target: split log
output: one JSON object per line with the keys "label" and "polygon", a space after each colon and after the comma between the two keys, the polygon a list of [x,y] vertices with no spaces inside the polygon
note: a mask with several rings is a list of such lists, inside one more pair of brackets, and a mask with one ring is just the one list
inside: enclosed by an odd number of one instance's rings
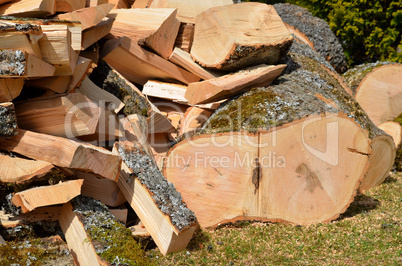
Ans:
{"label": "split log", "polygon": [[120,110],[124,108],[125,104],[121,101],[115,96],[107,91],[100,88],[96,85],[87,77],[85,77],[77,91],[84,94],[96,104],[99,106],[100,105],[104,105],[101,103],[107,103],[108,107],[112,110],[117,114]]}
{"label": "split log", "polygon": [[188,108],[180,122],[178,135],[183,135],[190,132],[194,132],[201,128],[203,124],[207,121],[212,114],[211,112],[202,108],[196,107],[192,107]]}
{"label": "split log", "polygon": [[230,0],[206,0],[202,1],[190,0],[183,1],[177,0],[154,0],[150,3],[149,7],[154,8],[177,8],[178,12],[177,17],[181,22],[190,23],[195,23],[195,19],[197,15],[213,7],[221,6],[226,5],[232,5],[234,1]]}
{"label": "split log", "polygon": [[24,50],[29,53],[34,55],[40,59],[41,59],[41,52],[39,47],[38,40],[43,37],[43,33],[41,27],[37,25],[32,25],[28,23],[21,23],[15,22],[11,20],[5,20],[1,19],[0,22],[1,29],[0,32],[0,49]]}
{"label": "split log", "polygon": [[94,26],[101,22],[104,17],[111,11],[114,6],[115,5],[111,4],[107,3],[108,4],[102,4],[95,7],[90,7],[77,10],[70,13],[66,13],[58,15],[56,19],[63,20],[73,21],[77,21],[81,22],[82,31],[83,30],[84,30]]}
{"label": "split log", "polygon": [[173,50],[173,51],[168,60],[183,68],[194,74],[199,77],[205,80],[216,78],[221,76],[225,74],[221,72],[211,71],[203,68],[193,61],[190,54],[183,50],[177,47]]}
{"label": "split log", "polygon": [[109,208],[110,213],[119,221],[123,223],[125,225],[127,222],[128,210],[127,208],[121,209],[122,208],[115,209]]}
{"label": "split log", "polygon": [[141,247],[132,236],[130,230],[124,227],[110,212],[107,207],[98,201],[87,197],[77,197],[70,202],[64,205],[62,211],[59,222],[65,236],[70,251],[74,256],[75,263],[78,265],[108,265],[115,264],[115,261],[106,261],[112,258],[119,258],[119,261],[129,265],[134,265],[138,263],[135,259],[143,261]]}
{"label": "split log", "polygon": [[17,116],[19,127],[24,129],[56,136],[72,138],[79,136],[94,134],[99,121],[101,113],[101,109],[83,94],[79,93],[71,94],[58,94],[49,96],[34,98],[27,101],[16,103],[15,108]]}
{"label": "split log", "polygon": [[251,88],[261,86],[266,86],[270,85],[272,81],[280,75],[286,66],[285,64],[274,66],[260,65],[248,68],[241,71],[216,78],[200,82],[190,83],[186,91],[185,97],[190,105],[202,104],[209,103],[225,99],[245,91]]}
{"label": "split log", "polygon": [[264,64],[268,65],[277,63],[279,59],[287,53],[293,40],[293,38],[277,13],[272,6],[260,3],[240,3],[240,4],[211,8],[197,16],[195,26],[194,40],[191,50],[191,54],[194,60],[204,67],[225,71],[236,71],[249,66]]}
{"label": "split log", "polygon": [[24,85],[24,78],[0,78],[0,103],[4,102],[8,102],[12,100],[18,96],[21,92]]}
{"label": "split log", "polygon": [[0,225],[6,228],[12,228],[21,225],[27,224],[36,223],[40,221],[58,221],[61,211],[61,206],[50,206],[48,207],[40,207],[28,213],[18,215],[8,214],[4,213],[4,211],[0,211]]}
{"label": "split log", "polygon": [[131,1],[135,1],[134,2],[131,7],[132,8],[146,8],[150,7],[151,4],[153,0],[133,0]]}
{"label": "split log", "polygon": [[69,201],[75,197],[81,194],[81,189],[83,182],[82,178],[81,180],[73,180],[64,182],[60,182],[59,184],[48,186],[37,187],[22,191],[15,194],[12,199],[12,203],[16,206],[21,208],[22,212],[25,213],[29,212],[39,207],[61,204],[65,203]]}
{"label": "split log", "polygon": [[9,78],[14,77],[40,77],[53,76],[55,72],[55,67],[28,53],[24,51],[18,50],[0,50],[0,77],[5,77]]}
{"label": "split log", "polygon": [[85,8],[85,1],[81,0],[55,0],[55,11],[58,12],[71,12],[76,10]]}
{"label": "split log", "polygon": [[63,92],[71,92],[75,90],[75,88],[80,87],[83,81],[87,75],[91,66],[92,62],[92,60],[79,56],[77,62],[77,64],[74,70],[74,72],[71,78],[71,80],[67,89],[67,90]]}
{"label": "split log", "polygon": [[297,70],[280,78],[273,86],[253,90],[230,102],[220,109],[208,120],[200,134],[179,142],[169,153],[165,166],[165,175],[175,186],[189,206],[196,214],[201,226],[208,227],[229,221],[242,219],[253,220],[286,221],[297,224],[311,224],[331,221],[344,212],[353,200],[358,188],[363,191],[376,185],[384,180],[383,172],[389,172],[395,155],[395,148],[391,138],[375,126],[352,98],[342,89],[338,89],[317,75],[305,70]]}
{"label": "split log", "polygon": [[11,2],[4,5],[0,6],[0,14],[2,15],[20,17],[43,18],[55,14],[55,0],[19,0],[21,1]]}
{"label": "split log", "polygon": [[192,74],[168,61],[142,48],[138,44],[131,42],[126,36],[121,38],[107,41],[104,45],[100,56],[111,66],[124,76],[124,77],[133,82],[143,85],[150,79],[156,79],[177,80],[186,84],[193,82],[199,81],[198,77]]}
{"label": "split log", "polygon": [[[72,75],[77,62],[78,57],[77,53],[73,50],[72,45],[72,35],[68,25],[60,24],[43,25],[41,26],[44,33],[44,37],[39,40],[39,44],[42,52],[43,60],[55,66],[56,70],[55,75],[59,76],[62,75]],[[81,46],[81,39],[80,41],[80,48]]]}
{"label": "split log", "polygon": [[330,28],[327,22],[322,19],[315,17],[306,9],[295,5],[278,3],[273,5],[276,11],[283,21],[298,38],[301,39],[328,61],[334,67],[337,72],[342,73],[347,70],[346,58],[345,57],[342,46],[335,35]]}
{"label": "split log", "polygon": [[127,37],[133,42],[138,42],[140,45],[149,47],[164,59],[168,59],[172,52],[175,41],[180,27],[180,23],[176,18],[177,9],[165,9],[151,8],[139,9],[119,9],[111,11],[108,17],[115,18],[111,31],[112,34],[117,37]]}
{"label": "split log", "polygon": [[44,161],[40,161],[32,160],[4,155],[0,153],[0,182],[9,183],[19,183],[27,181],[35,177],[40,177],[48,173],[54,166],[50,163]]}
{"label": "split log", "polygon": [[89,173],[77,172],[76,177],[84,180],[83,185],[81,191],[81,195],[88,196],[100,201],[105,204],[109,206],[116,207],[126,202],[126,200],[124,196],[117,185],[114,181],[107,179],[102,179],[93,174]]}
{"label": "split log", "polygon": [[352,89],[356,100],[366,112],[372,121],[377,125],[387,121],[393,121],[398,115],[402,113],[402,64],[398,64],[387,62],[379,62],[375,63],[363,64],[352,69],[345,73],[344,76]]}
{"label": "split log", "polygon": [[23,130],[19,129],[19,135],[0,142],[1,149],[20,154],[33,159],[45,161],[53,164],[57,166],[92,172],[111,180],[117,180],[121,163],[121,159],[117,156],[106,150],[98,147],[73,141],[59,137],[38,133]]}
{"label": "split log", "polygon": [[114,20],[114,19],[105,17],[107,18],[105,18],[101,19],[103,20],[93,27],[87,29],[82,32],[82,49],[84,50],[86,49],[99,40],[107,35],[110,31],[112,27]]}
{"label": "split log", "polygon": [[5,102],[7,103],[0,103],[0,141],[5,138],[13,137],[18,135],[18,129],[15,111],[13,103],[9,102]]}
{"label": "split log", "polygon": [[195,25],[192,23],[181,23],[177,37],[175,41],[175,45],[174,46],[183,50],[189,53],[191,49],[193,41],[194,35],[194,29]]}
{"label": "split log", "polygon": [[192,211],[187,208],[180,195],[166,180],[159,170],[152,162],[148,156],[143,154],[140,147],[132,147],[120,142],[121,143],[115,143],[114,152],[121,155],[124,161],[118,183],[120,188],[133,209],[144,224],[157,246],[164,255],[186,248],[197,226],[197,221]]}
{"label": "split log", "polygon": [[70,84],[72,79],[71,76],[54,76],[50,77],[36,79],[32,79],[28,80],[25,83],[27,88],[28,87],[37,88],[49,91],[52,91],[56,93],[66,93]]}

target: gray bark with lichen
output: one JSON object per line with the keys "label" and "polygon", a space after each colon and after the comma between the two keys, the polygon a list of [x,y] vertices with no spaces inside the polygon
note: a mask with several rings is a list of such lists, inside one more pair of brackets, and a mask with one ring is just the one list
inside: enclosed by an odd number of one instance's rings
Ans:
{"label": "gray bark with lichen", "polygon": [[172,224],[180,231],[198,222],[194,213],[189,209],[183,201],[181,194],[176,190],[173,184],[168,182],[159,169],[146,154],[142,150],[142,148],[138,147],[132,150],[127,150],[123,145],[119,145],[118,149],[119,153],[123,160],[132,171],[134,174],[131,178],[137,178],[151,193],[153,199],[161,212],[169,216]]}
{"label": "gray bark with lichen", "polygon": [[0,50],[0,75],[3,76],[21,76],[25,75],[26,63],[25,53],[23,51],[19,50]]}
{"label": "gray bark with lichen", "polygon": [[14,108],[8,108],[1,106],[0,107],[0,139],[9,137],[16,136],[18,135],[18,131],[17,124],[16,116]]}
{"label": "gray bark with lichen", "polygon": [[342,46],[330,28],[326,21],[313,16],[307,9],[295,5],[287,4],[273,4],[275,9],[284,22],[294,27],[306,35],[309,40],[313,43],[315,49],[322,57],[327,59],[336,70],[338,72],[342,73],[347,70],[346,58],[345,58]]}

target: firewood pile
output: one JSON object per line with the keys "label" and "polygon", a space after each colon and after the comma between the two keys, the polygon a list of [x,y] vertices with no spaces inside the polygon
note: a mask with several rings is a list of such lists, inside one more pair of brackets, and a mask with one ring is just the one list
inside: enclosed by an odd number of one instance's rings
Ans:
{"label": "firewood pile", "polygon": [[[356,196],[382,183],[395,163],[396,146],[400,155],[401,127],[397,122],[402,112],[402,65],[385,62],[360,67],[341,75],[346,69],[342,48],[326,24],[301,8],[284,4],[238,3],[226,0],[214,1],[137,1],[114,0],[107,2],[72,0],[4,0],[0,6],[0,164],[0,216],[2,229],[44,221],[58,221],[75,262],[82,265],[111,263],[100,255],[106,249],[92,243],[91,224],[115,223],[116,218],[129,227],[126,214],[132,209],[141,222],[131,228],[135,236],[141,229],[150,235],[163,255],[185,249],[197,227],[211,227],[238,220],[282,221],[303,225],[332,221],[345,211]],[[320,25],[320,31],[311,30]]]}

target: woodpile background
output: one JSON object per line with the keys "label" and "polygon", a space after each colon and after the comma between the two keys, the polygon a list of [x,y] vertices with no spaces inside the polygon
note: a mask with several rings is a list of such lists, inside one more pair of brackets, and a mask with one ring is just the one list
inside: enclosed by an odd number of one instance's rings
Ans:
{"label": "woodpile background", "polygon": [[237,3],[230,1],[130,1],[33,0],[5,1],[0,4],[0,145],[0,244],[12,238],[17,227],[55,222],[66,242],[75,263],[83,265],[111,264],[110,249],[118,255],[118,238],[128,244],[135,240],[130,235],[150,235],[163,255],[186,248],[197,227],[213,227],[238,220],[282,221],[302,225],[332,221],[345,211],[356,196],[382,183],[392,168],[401,169],[402,66],[384,61],[347,70],[341,46],[327,24],[302,8],[286,4]]}

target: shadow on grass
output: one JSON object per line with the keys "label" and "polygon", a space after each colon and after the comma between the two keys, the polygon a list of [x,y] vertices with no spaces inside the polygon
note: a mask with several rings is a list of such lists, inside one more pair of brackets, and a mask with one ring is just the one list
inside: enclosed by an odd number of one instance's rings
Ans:
{"label": "shadow on grass", "polygon": [[381,203],[377,199],[361,194],[362,195],[357,195],[354,200],[346,211],[345,213],[341,214],[337,221],[341,220],[345,218],[349,218],[359,214],[368,212],[377,208]]}
{"label": "shadow on grass", "polygon": [[397,179],[391,176],[390,176],[386,177],[386,178],[383,183],[393,183],[397,182]]}
{"label": "shadow on grass", "polygon": [[207,245],[210,240],[210,237],[206,231],[203,231],[199,226],[194,233],[193,237],[189,243],[187,247],[187,250],[194,251],[203,249],[205,245]]}

